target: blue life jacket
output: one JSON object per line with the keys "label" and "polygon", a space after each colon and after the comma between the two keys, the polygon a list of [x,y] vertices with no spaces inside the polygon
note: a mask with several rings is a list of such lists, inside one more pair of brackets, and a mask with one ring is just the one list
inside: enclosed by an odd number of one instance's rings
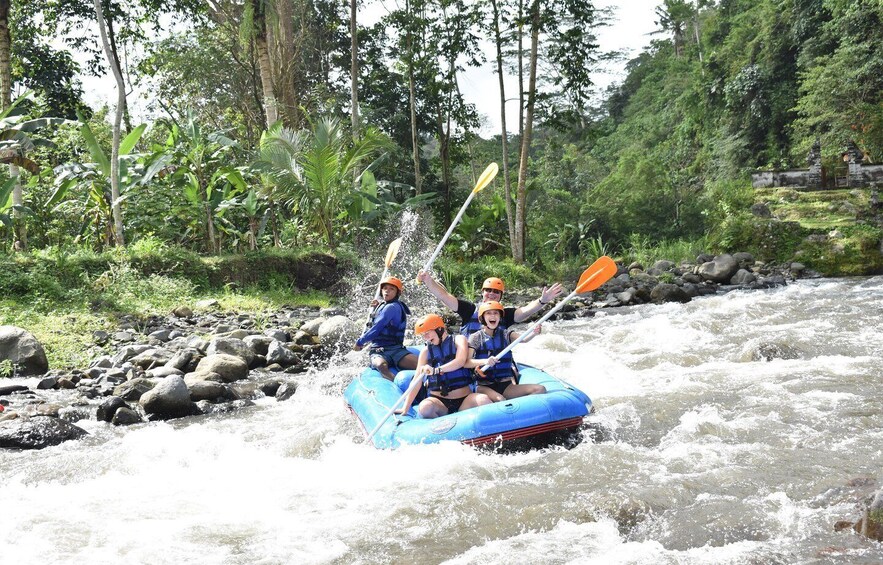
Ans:
{"label": "blue life jacket", "polygon": [[[406,317],[410,312],[409,308],[404,304],[396,300],[389,302],[383,302],[377,306],[372,314],[368,325],[373,327],[375,318],[386,309],[394,309],[398,310],[398,322],[393,324],[388,324],[381,328],[379,333],[372,341],[372,349],[386,347],[403,344],[404,337],[407,326]],[[395,320],[395,312],[390,312],[393,320]]]}
{"label": "blue life jacket", "polygon": [[[481,344],[475,352],[474,359],[486,359],[492,356],[495,356],[509,345],[508,332],[505,328],[497,328],[494,332],[493,336],[489,336],[483,331],[480,332],[481,338]],[[505,380],[515,376],[514,362],[511,351],[498,358],[497,364],[487,370],[484,377],[479,377],[479,381],[492,381]]]}
{"label": "blue life jacket", "polygon": [[476,307],[470,319],[463,324],[460,329],[460,334],[466,336],[467,338],[472,334],[482,329],[482,325],[478,319],[478,304],[476,304]]}
{"label": "blue life jacket", "polygon": [[[440,391],[443,396],[447,396],[451,390],[471,385],[473,381],[472,373],[469,369],[462,368],[449,372],[429,376],[427,386],[430,391]],[[456,347],[453,336],[449,336],[437,346],[432,344],[427,345],[429,364],[436,368],[456,358]]]}

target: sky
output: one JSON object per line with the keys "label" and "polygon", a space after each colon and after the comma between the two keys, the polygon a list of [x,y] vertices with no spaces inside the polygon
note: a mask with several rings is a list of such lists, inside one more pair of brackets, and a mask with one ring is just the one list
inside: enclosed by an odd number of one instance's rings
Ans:
{"label": "sky", "polygon": [[[654,22],[656,7],[661,4],[660,0],[623,0],[610,6],[613,10],[613,18],[610,26],[602,28],[597,32],[601,51],[622,50],[626,55],[621,62],[595,74],[594,79],[599,91],[603,92],[610,83],[622,80],[625,74],[624,67],[626,62],[640,53],[654,37],[649,34],[658,29]],[[482,48],[486,51],[488,63],[479,68],[470,68],[460,76],[460,87],[467,101],[475,104],[484,124],[478,134],[487,137],[500,133],[499,87],[495,67],[492,42],[488,41]],[[106,104],[113,108],[117,98],[114,77],[109,74],[103,77],[82,77],[86,102],[93,106]],[[381,0],[371,3],[360,15],[360,24],[371,24],[395,5],[395,0]],[[136,92],[129,96],[129,104],[136,118],[144,104]],[[517,125],[517,105],[510,102],[507,106],[507,125]],[[517,82],[515,76],[506,76],[507,95],[517,92]]]}

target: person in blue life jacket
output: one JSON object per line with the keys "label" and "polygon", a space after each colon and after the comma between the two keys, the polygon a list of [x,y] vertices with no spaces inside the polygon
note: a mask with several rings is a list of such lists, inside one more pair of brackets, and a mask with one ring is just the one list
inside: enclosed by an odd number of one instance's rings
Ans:
{"label": "person in blue life jacket", "polygon": [[383,301],[376,304],[369,321],[369,326],[355,344],[353,350],[360,351],[366,344],[371,343],[369,353],[371,366],[379,371],[389,381],[395,380],[389,367],[394,367],[399,370],[417,368],[417,356],[407,350],[403,344],[404,336],[407,325],[407,317],[411,312],[407,305],[399,300],[404,288],[400,279],[390,276],[380,281],[380,291]]}
{"label": "person in blue life jacket", "polygon": [[[521,334],[501,326],[505,309],[501,303],[496,301],[489,301],[481,304],[478,311],[478,316],[482,329],[470,335],[468,341],[471,357],[466,367],[476,369],[478,387],[476,392],[485,394],[495,402],[533,394],[542,394],[547,391],[544,386],[536,384],[517,384],[518,370],[510,351],[501,357],[496,356],[513,341],[519,338]],[[531,333],[520,342],[528,342],[541,332],[541,325],[537,325]],[[488,366],[487,371],[481,372],[482,366]]]}
{"label": "person in blue life jacket", "polygon": [[[420,354],[417,368],[412,379],[426,379],[428,394],[426,398],[418,404],[417,411],[420,417],[430,419],[482,405],[491,404],[491,400],[487,395],[473,392],[471,386],[474,382],[472,370],[465,368],[469,354],[466,336],[449,334],[442,318],[436,314],[428,314],[415,323],[415,333],[423,338],[427,346]],[[417,394],[419,387],[409,387],[408,395],[402,408],[396,411],[397,414],[407,414]]]}
{"label": "person in blue life jacket", "polygon": [[[425,271],[421,270],[417,276],[417,281],[424,284],[431,294],[439,300],[447,307],[458,314],[461,319],[460,333],[466,337],[482,329],[478,318],[478,306],[482,303],[493,300],[501,302],[505,287],[503,281],[496,277],[488,277],[483,283],[481,291],[481,300],[478,304],[455,297]],[[562,293],[563,289],[560,283],[556,283],[549,287],[544,286],[540,296],[536,299],[521,307],[507,307],[504,311],[501,327],[508,327],[526,320],[536,313]]]}

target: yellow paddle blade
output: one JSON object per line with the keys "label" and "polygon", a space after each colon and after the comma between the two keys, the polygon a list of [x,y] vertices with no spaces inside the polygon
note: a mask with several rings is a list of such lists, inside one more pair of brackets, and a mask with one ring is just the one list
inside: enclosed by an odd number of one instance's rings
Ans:
{"label": "yellow paddle blade", "polygon": [[498,172],[499,167],[496,162],[491,162],[484,171],[479,178],[477,183],[472,192],[477,193],[489,184],[494,179]]}
{"label": "yellow paddle blade", "polygon": [[609,256],[602,256],[584,271],[580,277],[576,290],[577,294],[591,291],[596,289],[616,275],[618,269],[614,261]]}
{"label": "yellow paddle blade", "polygon": [[388,269],[397,255],[402,242],[402,238],[398,238],[390,243],[386,256],[385,261],[385,267]]}

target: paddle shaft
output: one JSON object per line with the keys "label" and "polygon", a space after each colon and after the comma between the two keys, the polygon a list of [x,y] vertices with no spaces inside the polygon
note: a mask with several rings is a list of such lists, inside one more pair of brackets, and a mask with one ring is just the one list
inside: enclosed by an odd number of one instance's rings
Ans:
{"label": "paddle shaft", "polygon": [[370,433],[367,438],[368,441],[371,441],[373,437],[399,406],[409,395],[414,390],[423,384],[425,377],[420,379],[411,377],[413,378],[408,388],[404,394],[400,396],[390,409]]}
{"label": "paddle shaft", "polygon": [[[375,300],[380,300],[381,296],[381,285],[378,284],[377,290],[375,296]],[[384,270],[382,275],[380,279],[381,281],[385,279],[388,275],[389,269],[387,266]],[[369,306],[369,312],[373,308]]]}
{"label": "paddle shaft", "polygon": [[[519,343],[528,337],[537,326],[544,322],[558,311],[571,299],[578,295],[577,290],[574,290],[553,308],[534,323],[515,340],[500,352],[494,356],[498,358],[498,359],[510,351]],[[485,365],[479,369],[483,372],[489,369],[489,366]]]}
{"label": "paddle shaft", "polygon": [[450,226],[436,248],[434,252],[423,268],[423,272],[428,272],[434,262],[440,253],[444,245],[461,219],[471,201],[476,193],[476,191],[472,191],[464,203]]}

